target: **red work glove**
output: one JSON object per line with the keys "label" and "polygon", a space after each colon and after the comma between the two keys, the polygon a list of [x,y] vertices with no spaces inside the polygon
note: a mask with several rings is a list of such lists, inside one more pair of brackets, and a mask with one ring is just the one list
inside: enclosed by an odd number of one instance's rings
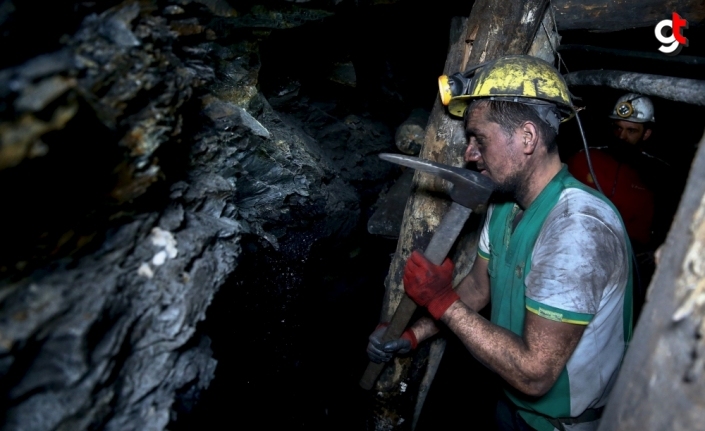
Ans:
{"label": "red work glove", "polygon": [[452,276],[454,265],[447,257],[440,267],[428,261],[422,253],[414,251],[406,263],[403,279],[405,290],[408,296],[418,304],[427,308],[431,315],[438,320],[450,306],[454,302],[460,298],[452,287]]}

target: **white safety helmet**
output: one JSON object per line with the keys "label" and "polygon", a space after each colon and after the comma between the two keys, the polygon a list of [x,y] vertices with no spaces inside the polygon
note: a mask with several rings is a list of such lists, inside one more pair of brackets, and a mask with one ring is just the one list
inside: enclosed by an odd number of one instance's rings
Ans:
{"label": "white safety helmet", "polygon": [[634,93],[629,93],[620,97],[616,103],[609,117],[613,119],[639,123],[655,122],[653,102],[646,96]]}

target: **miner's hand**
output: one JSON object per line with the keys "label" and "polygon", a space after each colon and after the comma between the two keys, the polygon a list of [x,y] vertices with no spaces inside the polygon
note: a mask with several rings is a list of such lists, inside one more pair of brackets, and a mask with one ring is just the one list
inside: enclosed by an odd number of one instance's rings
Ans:
{"label": "miner's hand", "polygon": [[388,323],[381,323],[370,336],[367,348],[367,354],[371,361],[376,363],[387,362],[392,359],[395,355],[408,353],[417,347],[418,342],[414,333],[410,328],[406,330],[399,339],[393,340],[383,343],[381,339],[387,327]]}
{"label": "miner's hand", "polygon": [[446,258],[442,265],[436,265],[431,262],[419,251],[414,251],[407,261],[403,275],[404,289],[408,296],[418,304],[427,308],[430,313],[437,321],[444,313],[459,297],[452,287],[452,277],[454,265],[450,259]]}

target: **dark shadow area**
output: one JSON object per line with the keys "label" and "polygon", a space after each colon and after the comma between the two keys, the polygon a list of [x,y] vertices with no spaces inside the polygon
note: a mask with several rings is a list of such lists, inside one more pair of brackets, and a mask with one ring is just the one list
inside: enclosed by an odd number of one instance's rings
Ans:
{"label": "dark shadow area", "polygon": [[359,232],[353,238],[333,244],[315,244],[308,259],[297,267],[281,267],[282,255],[267,245],[244,239],[242,259],[237,271],[216,296],[199,330],[212,337],[214,356],[219,362],[214,380],[192,413],[176,423],[174,430],[201,428],[221,429],[233,416],[250,418],[263,426],[302,430],[363,429],[365,393],[356,385],[367,362],[365,351],[367,337],[376,324],[384,288],[383,283],[396,242]]}
{"label": "dark shadow area", "polygon": [[[444,0],[429,8],[418,4],[395,4],[356,7],[353,2],[343,2],[336,15],[322,22],[294,29],[273,32],[262,46],[261,90],[265,96],[272,97],[284,92],[293,84],[313,99],[327,98],[332,93],[346,92],[352,96],[349,101],[350,109],[367,111],[372,116],[396,126],[406,119],[412,109],[420,107],[430,110],[437,94],[437,77],[442,74],[448,48],[450,20],[454,16],[468,16],[472,5]],[[346,65],[354,69],[350,77],[340,76]]]}
{"label": "dark shadow area", "polygon": [[92,13],[100,13],[120,2],[116,0],[109,0],[97,2],[78,2],[71,0],[57,0],[43,3],[30,1],[3,3],[0,9],[0,33],[3,38],[3,55],[0,59],[0,68],[17,65],[33,57],[57,50],[63,46],[63,38],[74,33],[78,28],[84,17]]}
{"label": "dark shadow area", "polygon": [[106,222],[106,210],[102,213],[95,208],[113,205],[115,201],[109,194],[117,179],[113,173],[114,169],[123,159],[123,152],[118,148],[109,146],[115,135],[104,126],[88,115],[82,104],[77,103],[78,115],[61,130],[48,133],[41,144],[46,152],[52,151],[49,157],[35,157],[27,161],[19,168],[3,170],[0,174],[0,197],[12,210],[1,211],[0,218],[4,248],[0,253],[0,276],[17,270],[16,278],[21,277],[53,260],[62,258],[87,244]]}
{"label": "dark shadow area", "polygon": [[[447,346],[434,381],[431,387],[417,426],[416,431],[448,430],[470,427],[477,430],[492,431],[496,428],[494,416],[496,404],[502,393],[502,383],[499,377],[477,361],[450,331],[446,331]],[[489,307],[482,312],[484,317],[489,318]]]}

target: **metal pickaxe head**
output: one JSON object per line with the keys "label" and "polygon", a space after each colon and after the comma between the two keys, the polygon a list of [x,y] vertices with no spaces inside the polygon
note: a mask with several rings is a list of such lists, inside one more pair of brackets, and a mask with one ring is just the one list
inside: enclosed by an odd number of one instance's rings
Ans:
{"label": "metal pickaxe head", "polygon": [[411,156],[387,153],[383,153],[378,156],[387,161],[435,175],[452,183],[450,195],[453,201],[470,209],[474,212],[484,212],[487,207],[487,202],[490,196],[496,187],[493,181],[477,172],[466,169],[443,164]]}

